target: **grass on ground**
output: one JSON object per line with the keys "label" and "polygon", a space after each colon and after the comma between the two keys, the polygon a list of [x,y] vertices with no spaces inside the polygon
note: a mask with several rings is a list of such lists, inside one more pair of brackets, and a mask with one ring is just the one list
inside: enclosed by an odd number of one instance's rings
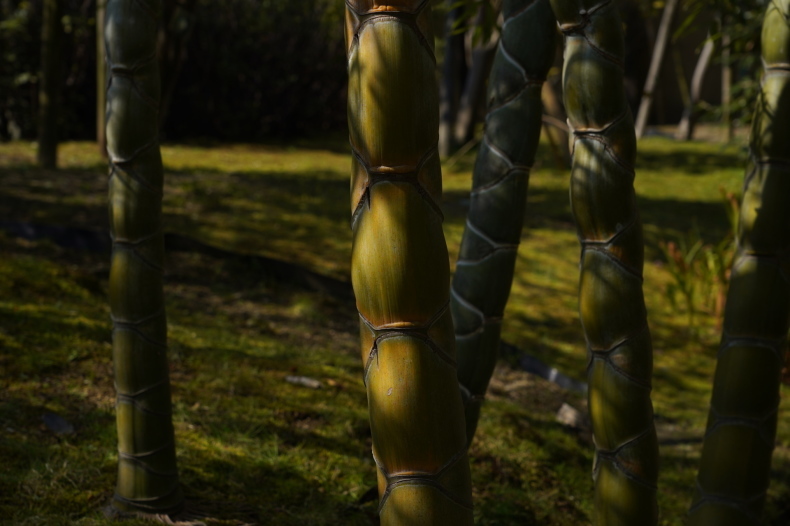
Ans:
{"label": "grass on ground", "polygon": [[[168,256],[166,288],[174,414],[182,482],[190,504],[208,515],[207,524],[375,525],[376,503],[368,498],[375,481],[353,301],[278,281],[248,259],[175,252]],[[100,510],[113,493],[116,460],[109,311],[106,302],[108,255],[61,248],[47,241],[31,242],[0,234],[0,499],[0,524],[106,524]],[[655,350],[654,399],[662,453],[659,499],[662,525],[682,523],[691,495],[705,421],[718,336],[717,321],[699,297],[694,329],[688,328],[684,303],[672,304],[666,292],[673,281],[659,246],[696,229],[706,242],[714,243],[728,234],[728,221],[718,188],[738,192],[745,158],[740,147],[649,138],[640,143],[636,184],[646,235],[645,293]],[[166,228],[239,254],[252,253],[284,260],[347,281],[350,256],[348,153],[341,141],[292,147],[250,145],[164,146],[166,181],[164,205]],[[471,452],[476,522],[481,525],[541,524],[561,526],[590,523],[592,446],[588,432],[563,427],[553,417],[563,402],[584,410],[585,400],[502,362],[497,370]],[[576,303],[579,248],[568,205],[567,172],[554,166],[550,153],[542,149],[532,177],[526,222],[513,289],[503,328],[504,339],[577,379],[584,379],[585,352]],[[61,171],[36,169],[31,144],[0,144],[0,220],[106,229],[106,170],[92,143],[69,143],[60,147]],[[470,154],[445,171],[445,230],[453,264],[462,233],[474,156]],[[790,513],[790,425],[782,411],[765,519],[771,525],[786,524]],[[77,430],[71,435],[53,435],[41,421],[48,411],[63,416]],[[289,374],[319,379],[324,387],[316,391],[284,381]]]}

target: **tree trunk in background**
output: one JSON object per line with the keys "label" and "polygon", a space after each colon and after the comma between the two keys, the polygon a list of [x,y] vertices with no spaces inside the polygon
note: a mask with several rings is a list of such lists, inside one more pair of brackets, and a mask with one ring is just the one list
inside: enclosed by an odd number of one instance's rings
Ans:
{"label": "tree trunk in background", "polygon": [[733,126],[731,112],[731,91],[732,79],[731,50],[731,38],[725,28],[726,17],[722,26],[722,49],[721,53],[722,69],[721,88],[722,120],[726,128],[726,135],[727,141],[733,140]]}
{"label": "tree trunk in background", "polygon": [[706,41],[699,55],[692,77],[689,100],[677,129],[676,138],[680,140],[691,140],[693,136],[696,121],[697,105],[701,97],[701,92],[706,72],[707,72],[715,47],[713,39],[709,37]]}
{"label": "tree trunk in background", "polygon": [[675,71],[676,82],[684,108],[688,107],[691,102],[691,97],[689,84],[686,79],[686,74],[682,62],[682,57],[677,47],[678,46],[671,46],[671,50],[672,60]]}
{"label": "tree trunk in background", "polygon": [[348,119],[352,155],[352,282],[360,315],[361,348],[380,498],[379,512],[382,526],[472,525],[471,481],[466,449],[463,410],[457,377],[452,320],[449,308],[449,261],[442,228],[441,195],[441,167],[437,150],[439,115],[429,0],[347,0],[346,33],[349,78]]}
{"label": "tree trunk in background", "polygon": [[[464,33],[453,34],[453,27],[461,11],[461,7],[457,7],[448,13],[446,22],[444,60],[442,66],[442,78],[440,88],[440,115],[439,138],[439,152],[441,157],[448,157],[458,146],[454,140],[454,129],[460,101],[463,80],[466,72],[465,61]],[[448,5],[456,4],[455,0],[447,0]]]}
{"label": "tree trunk in background", "polygon": [[543,83],[541,97],[545,114],[555,120],[550,123],[546,123],[550,119],[544,119],[544,130],[550,142],[551,147],[554,152],[556,162],[558,169],[565,169],[570,167],[571,163],[571,152],[570,152],[568,131],[560,127],[560,123],[567,128],[566,122],[567,118],[562,108],[559,97],[549,81]]}
{"label": "tree trunk in background", "polygon": [[162,90],[160,106],[160,130],[164,127],[180,73],[187,56],[187,48],[195,23],[194,11],[196,0],[165,0],[163,14],[163,23],[160,29],[158,39],[157,52],[160,63],[160,75]]}
{"label": "tree trunk in background", "polygon": [[38,132],[37,161],[42,168],[55,169],[57,165],[58,134],[57,130],[60,98],[60,80],[61,72],[60,64],[61,60],[60,56],[61,36],[60,4],[59,0],[44,0],[41,37],[41,69],[39,82],[38,105]]}
{"label": "tree trunk in background", "polygon": [[107,85],[105,45],[104,40],[104,27],[106,8],[106,0],[97,0],[96,11],[96,73],[97,89],[96,110],[97,114],[96,131],[96,139],[99,150],[103,157],[107,157],[107,145],[105,129],[106,123],[106,91]]}
{"label": "tree trunk in background", "polygon": [[722,338],[714,379],[710,413],[702,451],[696,491],[690,513],[690,526],[717,525],[734,526],[759,524],[770,475],[771,458],[775,440],[780,393],[779,388],[790,315],[790,208],[786,205],[790,192],[790,71],[787,66],[790,62],[790,0],[771,0],[767,9],[762,32],[762,58],[766,68],[755,112],[750,143],[750,161],[747,167],[737,240],[738,246],[733,265],[726,305]]}
{"label": "tree trunk in background", "polygon": [[471,63],[464,86],[464,91],[460,102],[455,124],[454,135],[454,140],[457,145],[465,144],[474,138],[475,127],[478,121],[477,117],[479,108],[484,104],[485,80],[489,73],[492,65],[494,54],[496,49],[494,45],[489,43],[483,46],[476,47],[472,52]]}
{"label": "tree trunk in background", "polygon": [[485,132],[475,166],[470,206],[456,270],[451,286],[451,300],[458,360],[458,375],[462,388],[466,418],[467,441],[471,443],[478,422],[480,407],[497,359],[503,313],[510,291],[525,211],[529,172],[533,163],[539,141],[542,122],[541,88],[554,59],[556,23],[548,0],[505,0],[503,4],[504,25],[488,84],[488,109]]}
{"label": "tree trunk in background", "polygon": [[669,36],[678,0],[668,0],[665,6],[652,55],[650,67],[645,84],[641,101],[636,120],[636,136],[638,140],[643,136],[647,123],[653,98],[653,94],[655,89],[662,64],[665,51],[669,40]]}
{"label": "tree trunk in background", "polygon": [[[486,80],[490,72],[496,50],[496,40],[495,33],[492,33],[491,38],[486,42],[476,45],[471,41],[472,50],[470,64],[456,117],[454,133],[455,145],[462,146],[474,138],[475,126],[479,120],[478,116],[485,103]],[[476,20],[476,25],[481,24],[483,19],[482,6]]]}
{"label": "tree trunk in background", "polygon": [[159,0],[108,0],[105,30],[107,57],[110,73],[107,95],[107,143],[111,169],[109,191],[110,230],[113,242],[109,287],[109,297],[113,322],[113,358],[117,393],[118,479],[112,506],[118,511],[163,514],[177,513],[184,505],[177,472],[167,356],[167,332],[162,283],[164,247],[161,217],[163,170],[157,137],[160,88],[156,54],[156,39],[160,8]]}
{"label": "tree trunk in background", "polygon": [[658,469],[658,450],[651,399],[652,347],[642,289],[643,249],[642,229],[633,187],[636,146],[632,116],[624,93],[622,24],[615,4],[611,2],[598,3],[588,0],[552,0],[552,5],[565,39],[565,56],[563,76],[565,106],[573,136],[573,165],[571,179],[571,206],[582,246],[579,306],[588,349],[588,400],[596,452],[593,474],[595,485],[594,524],[610,526],[655,525],[658,519],[656,496]]}

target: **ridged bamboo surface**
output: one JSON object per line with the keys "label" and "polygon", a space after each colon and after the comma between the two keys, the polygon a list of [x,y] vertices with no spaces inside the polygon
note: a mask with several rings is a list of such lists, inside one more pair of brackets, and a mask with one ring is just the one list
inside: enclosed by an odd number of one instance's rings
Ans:
{"label": "ridged bamboo surface", "polygon": [[459,380],[462,386],[468,441],[472,440],[478,422],[481,405],[497,359],[503,313],[510,291],[525,212],[528,180],[539,141],[542,122],[541,88],[553,61],[556,42],[556,23],[549,0],[505,0],[502,8],[504,20],[501,37],[488,81],[488,106],[484,135],[474,168],[469,210],[451,290],[451,308],[455,330]]}
{"label": "ridged bamboo surface", "polygon": [[750,143],[750,159],[746,172],[737,243],[726,304],[722,338],[714,379],[712,399],[697,481],[697,489],[690,512],[690,525],[737,526],[758,525],[769,483],[771,459],[776,433],[780,380],[790,312],[790,150],[790,0],[772,0],[767,6],[762,35],[762,54],[765,70],[760,94],[756,104]]}
{"label": "ridged bamboo surface", "polygon": [[565,36],[564,99],[572,131],[573,163],[571,182],[571,205],[582,247],[579,298],[580,315],[588,346],[588,399],[596,450],[593,474],[595,485],[594,523],[603,526],[645,526],[658,522],[656,501],[658,452],[651,399],[652,350],[642,290],[643,252],[642,230],[633,187],[636,146],[632,116],[626,102],[623,85],[623,41],[622,24],[615,3],[584,0],[552,0],[554,13]]}
{"label": "ridged bamboo surface", "polygon": [[159,0],[109,0],[106,7],[105,39],[110,76],[107,91],[107,145],[110,163],[109,200],[110,229],[113,241],[109,288],[109,297],[113,322],[113,356],[117,394],[118,478],[113,507],[120,511],[165,514],[180,511],[183,501],[177,473],[166,349],[166,325],[162,282],[164,247],[161,220],[163,173],[158,141],[159,75],[156,59],[156,43],[160,5]]}
{"label": "ridged bamboo surface", "polygon": [[437,149],[438,133],[438,97],[428,1],[346,1],[346,33],[349,78],[348,115],[352,153],[351,203],[353,236],[352,281],[360,317],[362,355],[380,497],[380,517],[383,525],[472,525],[471,485],[464,430],[464,417],[457,379],[452,321],[449,306],[449,266],[440,210],[441,170]]}

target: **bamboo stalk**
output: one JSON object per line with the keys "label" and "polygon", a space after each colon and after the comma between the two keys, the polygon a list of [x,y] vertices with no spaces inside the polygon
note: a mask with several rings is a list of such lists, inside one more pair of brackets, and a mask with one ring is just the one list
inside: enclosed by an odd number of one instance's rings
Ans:
{"label": "bamboo stalk", "polygon": [[167,322],[165,317],[162,279],[164,250],[161,216],[163,172],[158,140],[158,120],[160,88],[156,54],[156,41],[160,4],[159,0],[108,0],[106,8],[105,36],[110,79],[107,88],[107,148],[110,162],[109,203],[110,228],[113,244],[109,286],[109,297],[113,322],[113,357],[117,395],[116,409],[118,436],[118,479],[112,507],[121,512],[139,512],[153,514],[174,514],[183,507],[183,498],[177,474],[166,347]]}
{"label": "bamboo stalk", "polygon": [[722,20],[721,51],[721,93],[722,119],[726,128],[726,137],[727,141],[732,141],[734,135],[733,122],[731,112],[732,97],[731,96],[732,89],[733,69],[731,61],[731,38],[727,28],[729,17],[723,15]]}
{"label": "bamboo stalk", "polygon": [[710,410],[697,480],[697,486],[690,512],[690,526],[715,524],[725,526],[759,525],[769,481],[780,397],[779,389],[790,314],[790,210],[786,203],[790,190],[790,97],[790,0],[772,0],[767,6],[762,35],[762,56],[765,68],[761,90],[756,106],[750,142],[750,160],[746,172],[735,255],[725,309],[722,338],[714,379]]}
{"label": "bamboo stalk", "polygon": [[667,0],[662,16],[652,56],[650,65],[637,115],[635,131],[637,139],[641,139],[645,131],[656,86],[663,61],[664,54],[669,41],[669,34],[673,21],[676,8],[680,0]]}
{"label": "bamboo stalk", "polygon": [[104,23],[106,8],[106,0],[97,0],[96,7],[96,85],[97,91],[96,110],[97,114],[96,125],[96,140],[99,151],[102,157],[107,157],[106,146],[106,107],[107,69],[105,51]]}
{"label": "bamboo stalk", "polygon": [[676,139],[688,141],[692,139],[696,123],[698,110],[696,106],[700,102],[703,82],[711,60],[715,46],[712,38],[708,35],[700,53],[692,75],[691,87],[685,109],[675,135]]}
{"label": "bamboo stalk", "polygon": [[463,412],[457,378],[452,323],[449,307],[449,266],[439,205],[441,190],[441,169],[438,153],[438,96],[428,0],[347,0],[346,33],[349,78],[348,117],[352,154],[352,278],[360,319],[362,356],[380,498],[379,511],[382,525],[472,525],[471,483],[465,443]]}
{"label": "bamboo stalk", "polygon": [[467,439],[471,443],[479,418],[480,407],[497,359],[503,313],[510,291],[524,217],[529,173],[537,150],[542,122],[541,89],[554,58],[555,38],[555,20],[548,0],[506,0],[503,5],[504,22],[488,85],[488,109],[485,132],[475,166],[470,206],[451,292],[451,301],[459,365],[458,374],[461,383],[466,417]]}
{"label": "bamboo stalk", "polygon": [[454,34],[455,29],[454,25],[461,15],[462,7],[456,5],[455,0],[445,0],[448,10],[444,32],[444,53],[440,89],[440,112],[439,149],[440,155],[444,158],[452,154],[456,148],[454,133],[455,124],[461,96],[466,67],[465,60],[464,37],[463,33]]}
{"label": "bamboo stalk", "polygon": [[582,248],[579,295],[580,315],[588,347],[588,399],[596,451],[593,475],[595,486],[594,524],[609,526],[657,524],[657,501],[658,450],[651,399],[652,349],[642,289],[643,253],[642,229],[633,188],[636,142],[632,118],[625,96],[623,82],[623,37],[620,16],[613,1],[551,0],[554,11],[565,38],[565,57],[563,75],[565,105],[573,138],[573,164],[571,176],[571,204]]}

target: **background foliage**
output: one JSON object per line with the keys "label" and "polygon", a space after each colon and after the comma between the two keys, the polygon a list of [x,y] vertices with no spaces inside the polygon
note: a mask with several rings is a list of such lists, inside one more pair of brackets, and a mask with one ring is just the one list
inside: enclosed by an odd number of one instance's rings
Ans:
{"label": "background foliage", "polygon": [[[345,87],[346,79],[342,23],[343,2],[331,0],[296,2],[285,0],[231,0],[224,2],[197,0],[194,12],[194,28],[163,131],[167,140],[203,139],[249,141],[282,136],[299,136],[345,129]],[[41,0],[0,0],[0,141],[15,138],[34,139],[40,55]],[[732,40],[733,91],[730,111],[741,122],[749,122],[751,111],[748,106],[758,88],[759,50],[759,29],[766,0],[684,0],[676,22],[675,39],[694,31],[710,31],[718,41],[725,32]],[[64,140],[91,139],[95,135],[96,0],[63,0],[63,86],[59,136]],[[480,37],[496,28],[496,3],[485,0],[462,0],[458,2],[435,1],[436,28],[442,28],[441,18],[450,6],[465,5],[461,25]],[[634,37],[649,36],[665,5],[662,1],[620,0],[625,25],[635,28]],[[631,105],[637,104],[649,55],[649,39],[630,39],[625,74],[634,78]],[[720,119],[721,107],[706,108],[708,118]],[[717,54],[712,67],[721,65]]]}
{"label": "background foliage", "polygon": [[[42,10],[42,0],[0,0],[0,139],[35,137],[38,88],[38,77],[40,66],[40,41]],[[91,0],[61,0],[63,12],[62,23],[64,36],[61,49],[63,78],[61,83],[63,87],[60,121],[60,136],[67,138],[90,138],[94,137],[95,107],[95,2]]]}
{"label": "background foliage", "polygon": [[[172,140],[202,138],[251,141],[265,136],[300,135],[339,129],[345,127],[345,66],[342,24],[343,3],[332,0],[294,2],[286,0],[235,0],[228,2],[200,0],[196,3],[193,33],[164,130],[165,137]],[[40,53],[41,0],[0,0],[0,139],[35,137],[38,76]],[[89,139],[95,137],[96,0],[61,0],[63,4],[63,84],[60,134],[63,139]]]}
{"label": "background foliage", "polygon": [[200,0],[196,8],[196,26],[165,130],[168,138],[177,139],[198,136],[208,136],[222,139],[249,140],[263,136],[304,134],[345,127],[345,53],[342,28],[343,3],[332,0],[297,2],[286,0],[236,0],[232,2]]}
{"label": "background foliage", "polygon": [[[705,27],[720,49],[723,35],[730,36],[730,55],[728,61],[733,70],[732,100],[728,108],[733,116],[742,123],[750,123],[753,111],[753,103],[759,90],[760,39],[763,16],[768,0],[685,0],[681,5],[681,11],[673,37],[674,40],[699,27]],[[708,118],[717,121],[722,118],[723,107],[705,108],[710,111]],[[718,66],[722,65],[723,60],[718,53],[714,64]]]}

